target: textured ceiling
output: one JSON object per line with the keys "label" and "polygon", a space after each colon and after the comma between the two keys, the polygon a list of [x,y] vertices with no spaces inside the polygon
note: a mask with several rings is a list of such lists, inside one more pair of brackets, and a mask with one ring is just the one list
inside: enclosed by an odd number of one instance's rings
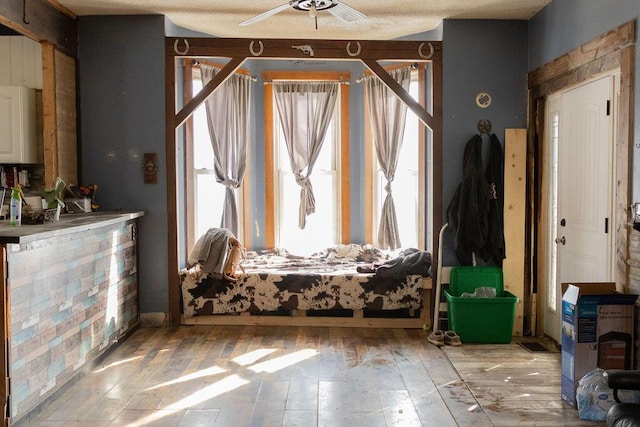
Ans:
{"label": "textured ceiling", "polygon": [[307,13],[290,8],[257,23],[247,26],[239,26],[239,23],[278,6],[286,4],[289,0],[263,0],[259,1],[237,0],[50,0],[63,6],[78,16],[87,15],[162,14],[169,18],[175,25],[219,37],[258,38],[357,39],[387,40],[433,30],[446,18],[459,19],[515,19],[528,20],[552,0],[339,0],[343,3],[365,14],[367,19],[357,23],[346,24],[326,11],[318,11],[318,30]]}

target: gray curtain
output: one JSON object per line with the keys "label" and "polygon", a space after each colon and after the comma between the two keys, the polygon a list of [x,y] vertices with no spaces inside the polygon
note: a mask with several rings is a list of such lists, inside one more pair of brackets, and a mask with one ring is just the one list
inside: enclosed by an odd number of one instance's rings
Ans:
{"label": "gray curtain", "polygon": [[[387,182],[385,186],[386,195],[381,213],[378,234],[378,246],[383,249],[395,249],[401,246],[395,208],[392,193],[392,184],[404,135],[406,112],[407,108],[405,103],[379,79],[375,76],[370,76],[365,79],[365,88],[368,99],[368,108],[377,158]],[[390,72],[390,74],[404,89],[408,91],[411,79],[411,69],[408,67]]]}
{"label": "gray curtain", "polygon": [[281,82],[273,82],[273,91],[290,162],[291,170],[295,177],[297,183],[301,188],[298,227],[304,230],[306,223],[306,217],[315,211],[315,200],[310,179],[311,174],[319,153],[335,107],[339,86],[339,82]]}
{"label": "gray curtain", "polygon": [[[250,93],[251,77],[234,73],[208,97],[205,102],[208,127],[214,155],[214,173],[217,182],[226,187],[223,213],[219,227],[231,230],[234,235],[238,237],[238,213],[235,190],[240,187],[246,170],[246,147],[249,135]],[[204,65],[200,66],[203,84],[208,84],[218,71],[216,67]]]}

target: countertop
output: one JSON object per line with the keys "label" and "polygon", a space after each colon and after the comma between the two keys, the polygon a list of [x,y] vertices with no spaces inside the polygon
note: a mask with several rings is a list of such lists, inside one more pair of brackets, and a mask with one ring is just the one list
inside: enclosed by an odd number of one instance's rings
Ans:
{"label": "countertop", "polygon": [[59,221],[49,222],[44,224],[32,225],[11,226],[8,220],[0,220],[0,244],[6,244],[11,243],[18,244],[31,242],[72,233],[80,232],[138,218],[144,215],[144,211],[135,211],[101,212],[71,214],[61,214]]}

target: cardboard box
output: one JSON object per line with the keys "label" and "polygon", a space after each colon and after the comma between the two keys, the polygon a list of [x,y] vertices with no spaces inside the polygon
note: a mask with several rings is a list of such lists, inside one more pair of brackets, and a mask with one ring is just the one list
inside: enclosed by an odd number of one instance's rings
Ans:
{"label": "cardboard box", "polygon": [[603,369],[634,369],[634,316],[635,302],[638,295],[617,293],[615,289],[615,283],[607,282],[605,283],[562,283],[563,294],[562,306],[562,399],[572,406],[576,408],[576,392],[580,379],[589,372],[599,367]]}

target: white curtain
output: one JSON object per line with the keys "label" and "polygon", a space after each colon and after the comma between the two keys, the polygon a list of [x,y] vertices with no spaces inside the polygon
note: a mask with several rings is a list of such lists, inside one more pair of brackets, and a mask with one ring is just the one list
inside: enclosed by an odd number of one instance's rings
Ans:
{"label": "white curtain", "polygon": [[[383,249],[395,249],[401,246],[395,207],[392,194],[392,186],[404,135],[407,108],[405,103],[376,76],[370,76],[365,79],[365,88],[368,99],[368,108],[377,158],[387,182],[385,186],[386,195],[381,213],[378,234],[378,246]],[[404,89],[408,91],[411,79],[411,68],[409,67],[390,72],[390,74]]]}
{"label": "white curtain", "polygon": [[311,174],[319,153],[335,107],[339,86],[339,82],[273,82],[273,91],[290,162],[291,170],[295,177],[297,183],[301,188],[298,227],[304,230],[307,216],[315,211],[315,200],[310,179]]}
{"label": "white curtain", "polygon": [[[219,227],[231,230],[234,235],[238,237],[238,212],[235,191],[241,185],[246,169],[246,147],[249,135],[250,95],[251,77],[234,73],[208,97],[205,102],[209,132],[214,155],[214,171],[217,182],[226,187],[223,213]],[[218,68],[202,64],[200,68],[204,87],[218,72]]]}

